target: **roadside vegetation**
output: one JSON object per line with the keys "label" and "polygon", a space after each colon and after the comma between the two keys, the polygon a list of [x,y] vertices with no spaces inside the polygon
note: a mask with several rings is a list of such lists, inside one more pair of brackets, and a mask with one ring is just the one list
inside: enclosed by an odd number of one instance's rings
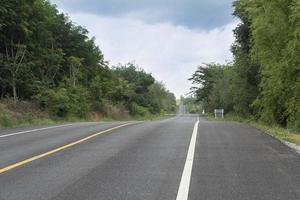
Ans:
{"label": "roadside vegetation", "polygon": [[237,0],[233,4],[235,10],[233,15],[241,20],[234,32],[236,40],[232,47],[232,52],[234,56],[233,62],[223,65],[213,63],[200,65],[190,80],[196,85],[192,89],[195,97],[208,113],[212,113],[215,108],[224,108],[228,118],[240,121],[246,121],[278,138],[287,140],[293,142],[299,143],[300,121],[300,67],[300,2],[297,0],[273,0],[275,1],[261,0],[249,1],[247,0]]}
{"label": "roadside vegetation", "polygon": [[[88,30],[71,22],[65,14],[58,12],[57,8],[46,0],[20,0],[16,1],[2,0],[0,7],[0,99],[1,104],[0,113],[0,126],[12,126],[17,124],[54,122],[58,120],[99,119],[108,118],[112,119],[147,118],[176,112],[176,101],[175,96],[150,74],[144,71],[133,63],[121,64],[113,66],[106,62],[100,49],[95,43],[95,39],[88,36]],[[21,105],[31,105],[32,110],[25,110]]]}

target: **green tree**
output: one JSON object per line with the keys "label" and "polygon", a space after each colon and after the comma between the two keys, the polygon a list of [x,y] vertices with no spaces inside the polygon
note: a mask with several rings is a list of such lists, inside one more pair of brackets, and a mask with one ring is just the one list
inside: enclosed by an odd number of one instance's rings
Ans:
{"label": "green tree", "polygon": [[84,117],[90,111],[103,112],[107,114],[109,110],[123,109],[125,114],[129,111],[134,115],[145,115],[173,111],[175,99],[174,95],[165,89],[163,85],[158,84],[154,77],[131,63],[110,68],[108,62],[104,61],[104,56],[99,48],[95,43],[95,38],[90,38],[86,29],[73,23],[65,14],[59,12],[56,7],[47,0],[20,0],[16,1],[2,0],[0,7],[0,79],[1,83],[0,98],[13,97],[15,101],[19,100],[37,100],[43,108],[53,115],[62,117],[71,116]]}
{"label": "green tree", "polygon": [[261,96],[258,100],[257,104],[261,106],[261,119],[269,123],[277,123],[286,127],[289,116],[287,103],[292,96],[293,92],[293,87],[291,87],[292,81],[294,79],[293,66],[289,65],[286,59],[287,45],[291,38],[290,33],[294,31],[290,23],[291,5],[291,0],[276,0],[272,1],[260,0],[255,1],[248,2],[247,9],[250,14],[252,23],[251,25],[252,33],[253,46],[251,50],[252,56],[253,59],[257,59],[261,65],[262,80],[261,83]]}
{"label": "green tree", "polygon": [[196,98],[199,102],[201,101],[205,110],[212,113],[214,109],[220,108],[224,108],[228,112],[232,111],[233,107],[232,100],[232,91],[231,87],[232,79],[232,67],[230,66],[214,64],[206,64],[199,66],[197,71],[194,73],[190,79],[196,86],[192,88]]}
{"label": "green tree", "polygon": [[244,0],[238,0],[233,3],[234,9],[234,16],[238,17],[241,21],[238,25],[234,30],[235,42],[232,46],[232,52],[234,56],[233,69],[232,86],[233,108],[235,113],[239,115],[246,116],[250,114],[255,115],[257,110],[253,109],[252,104],[257,98],[259,94],[260,73],[259,71],[260,69],[257,60],[251,58],[251,50],[252,46],[251,37],[251,22],[247,6],[248,1]]}

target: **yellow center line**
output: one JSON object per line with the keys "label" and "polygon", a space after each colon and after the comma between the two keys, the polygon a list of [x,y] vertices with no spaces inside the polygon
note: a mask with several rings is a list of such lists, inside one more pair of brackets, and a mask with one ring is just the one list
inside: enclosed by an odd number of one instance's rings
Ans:
{"label": "yellow center line", "polygon": [[46,152],[39,155],[37,155],[19,162],[9,165],[3,168],[0,168],[0,174],[1,174],[8,171],[13,169],[31,162],[42,158],[55,153],[63,150],[68,148],[86,141],[102,134],[105,133],[127,126],[133,124],[131,123],[128,123],[121,125],[111,128],[105,130],[91,135],[81,139],[65,145],[54,149]]}

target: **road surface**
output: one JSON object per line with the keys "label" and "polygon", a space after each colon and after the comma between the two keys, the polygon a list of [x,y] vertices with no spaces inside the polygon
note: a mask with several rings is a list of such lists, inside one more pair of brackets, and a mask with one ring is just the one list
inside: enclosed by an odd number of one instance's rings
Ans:
{"label": "road surface", "polygon": [[166,200],[183,199],[198,200],[273,200],[277,199],[288,200],[300,200],[300,155],[269,136],[251,127],[237,123],[225,122],[213,122],[200,118],[197,124],[197,116],[189,115],[181,115],[167,120],[147,122],[129,122],[79,123],[55,127],[37,127],[0,130],[0,200],[78,200],[102,200],[118,199],[139,200],[157,199]]}

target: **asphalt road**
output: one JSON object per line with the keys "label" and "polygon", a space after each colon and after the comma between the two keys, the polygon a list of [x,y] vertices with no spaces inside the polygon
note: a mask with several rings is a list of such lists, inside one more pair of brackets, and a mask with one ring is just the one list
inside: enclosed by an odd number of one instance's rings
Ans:
{"label": "asphalt road", "polygon": [[[194,132],[197,117],[192,115],[181,115],[176,117],[164,120],[148,122],[129,122],[81,123],[52,127],[35,127],[0,130],[0,200],[38,200],[58,199],[69,200],[98,199],[109,200],[122,199],[135,200],[178,199],[178,194],[182,186],[186,189],[189,199],[222,200],[269,199],[300,200],[300,155],[276,140],[248,126],[237,123],[221,122],[211,122],[204,119],[199,119],[198,131]],[[191,148],[193,143],[191,138],[195,139],[195,149]],[[192,170],[189,175],[188,164],[192,165]],[[32,128],[39,130],[31,132]],[[187,155],[193,157],[187,159]]]}

